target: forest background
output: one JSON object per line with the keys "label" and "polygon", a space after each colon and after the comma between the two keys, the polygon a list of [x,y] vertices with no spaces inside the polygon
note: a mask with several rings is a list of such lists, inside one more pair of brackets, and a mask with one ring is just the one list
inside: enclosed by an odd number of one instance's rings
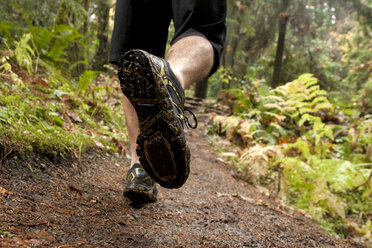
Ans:
{"label": "forest background", "polygon": [[[307,212],[327,230],[343,237],[353,238],[368,245],[371,244],[372,214],[372,44],[372,0],[244,0],[238,1],[228,0],[227,39],[220,69],[210,78],[198,83],[194,88],[187,90],[187,95],[216,100],[224,114],[214,115],[209,132],[210,141],[235,168],[243,179],[285,203]],[[128,139],[121,107],[116,68],[107,62],[115,8],[115,0],[62,0],[52,1],[10,0],[0,2],[0,112],[1,160],[15,154],[39,153],[53,160],[72,155],[79,158],[87,148],[96,147],[112,151],[116,156],[125,155],[124,144]],[[174,31],[172,25],[168,30],[170,39]]]}

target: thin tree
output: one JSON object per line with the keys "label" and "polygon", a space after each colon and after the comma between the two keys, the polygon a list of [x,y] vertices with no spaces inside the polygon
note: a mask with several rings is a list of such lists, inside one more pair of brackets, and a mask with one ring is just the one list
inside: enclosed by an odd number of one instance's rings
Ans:
{"label": "thin tree", "polygon": [[288,7],[290,3],[290,0],[282,0],[282,10],[279,16],[279,32],[277,44],[277,48],[275,60],[274,65],[274,71],[272,80],[271,85],[274,88],[278,86],[280,79],[280,74],[281,70],[284,51],[285,45],[285,38],[288,20],[289,19],[289,15],[287,12]]}
{"label": "thin tree", "polygon": [[99,44],[95,57],[93,59],[93,69],[98,70],[104,70],[104,64],[106,64],[108,59],[109,43],[108,45],[109,35],[109,28],[110,10],[112,7],[112,0],[100,0],[97,4],[97,8],[96,12],[98,22],[96,27],[97,37]]}
{"label": "thin tree", "polygon": [[195,86],[194,97],[199,98],[206,99],[207,95],[208,87],[208,78],[207,78],[198,82]]}

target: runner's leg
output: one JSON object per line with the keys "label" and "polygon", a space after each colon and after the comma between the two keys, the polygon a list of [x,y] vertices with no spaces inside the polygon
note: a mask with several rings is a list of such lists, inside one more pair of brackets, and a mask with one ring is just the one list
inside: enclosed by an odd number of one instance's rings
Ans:
{"label": "runner's leg", "polygon": [[[163,57],[165,52],[169,24],[171,19],[170,5],[168,1],[161,0],[157,1],[151,0],[118,0],[116,6],[114,29],[111,43],[109,59],[111,63],[118,64],[122,54],[133,49],[141,49],[160,57]],[[136,150],[136,141],[139,131],[139,124],[137,115],[135,110],[125,95],[123,95],[123,106],[128,132],[130,146],[131,166],[139,162]]]}
{"label": "runner's leg", "polygon": [[188,88],[190,85],[203,79],[208,76],[211,70],[213,65],[214,53],[213,48],[211,44],[208,40],[203,37],[199,36],[189,36],[179,40],[171,46],[169,50],[166,55],[166,60],[169,62],[170,66],[177,77],[181,84],[184,89]]}
{"label": "runner's leg", "polygon": [[[171,48],[166,57],[172,68],[178,75],[181,81],[185,80],[184,84],[185,88],[198,81],[212,74],[218,69],[224,45],[226,33],[226,0],[185,0],[181,1],[177,0],[172,0],[172,15],[175,28],[175,34],[171,42]],[[212,65],[210,65],[212,56]]]}
{"label": "runner's leg", "polygon": [[137,163],[140,163],[136,151],[136,140],[138,136],[139,132],[139,122],[136,111],[135,110],[133,106],[129,101],[127,97],[123,94],[122,98],[123,100],[123,106],[125,117],[126,125],[127,125],[130,148],[131,162],[130,166],[131,165],[132,166]]}

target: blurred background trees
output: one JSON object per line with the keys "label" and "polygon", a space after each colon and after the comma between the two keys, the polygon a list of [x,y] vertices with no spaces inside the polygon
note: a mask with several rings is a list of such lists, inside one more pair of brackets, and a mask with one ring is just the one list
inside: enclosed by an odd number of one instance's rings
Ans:
{"label": "blurred background trees", "polygon": [[0,18],[1,22],[0,27],[1,43],[7,42],[12,45],[12,41],[20,38],[23,33],[29,32],[33,33],[33,40],[38,51],[43,58],[48,57],[56,62],[55,66],[60,67],[73,76],[78,78],[86,69],[105,70],[104,64],[107,64],[109,45],[109,38],[111,33],[114,8],[114,0],[61,0],[53,1],[43,0],[39,1],[23,0],[12,0],[10,1],[1,1],[0,6],[1,11]]}
{"label": "blurred background trees", "polygon": [[[259,81],[270,86],[277,86],[294,79],[306,72],[314,74],[320,81],[321,86],[335,93],[341,99],[351,92],[360,95],[371,91],[371,22],[371,0],[334,1],[330,0],[270,0],[266,1],[252,0],[228,0],[228,33],[220,71],[213,77],[209,79],[209,83],[199,84],[195,91],[196,96],[205,96],[209,87],[209,97],[217,98],[222,90],[245,86],[249,87],[253,83]],[[23,33],[34,32],[33,40],[40,56],[54,61],[56,66],[62,68],[76,78],[88,69],[106,71],[110,37],[113,26],[115,0],[61,0],[51,1],[11,0],[0,2],[0,25],[1,45],[20,39]],[[368,99],[363,99],[363,104],[371,104]],[[169,33],[173,33],[172,26]]]}
{"label": "blurred background trees", "polygon": [[[371,43],[371,1],[356,0],[350,1],[308,0],[289,1],[285,0],[271,0],[267,1],[249,0],[235,1],[229,0],[228,27],[228,34],[220,74],[214,78],[210,79],[210,89],[209,96],[218,97],[220,90],[243,86],[248,86],[258,81],[271,86],[277,86],[293,80],[305,72],[313,73],[319,79],[321,86],[333,92],[340,98],[351,100],[350,93],[360,95],[363,88],[370,91],[371,79],[372,50]],[[346,92],[349,97],[344,97]],[[223,84],[218,78],[222,78]]]}

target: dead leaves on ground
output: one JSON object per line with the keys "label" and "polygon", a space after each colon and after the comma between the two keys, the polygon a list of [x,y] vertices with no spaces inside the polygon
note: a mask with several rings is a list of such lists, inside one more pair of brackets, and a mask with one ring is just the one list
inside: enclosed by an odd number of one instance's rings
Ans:
{"label": "dead leaves on ground", "polygon": [[13,193],[0,186],[0,195],[12,195]]}

